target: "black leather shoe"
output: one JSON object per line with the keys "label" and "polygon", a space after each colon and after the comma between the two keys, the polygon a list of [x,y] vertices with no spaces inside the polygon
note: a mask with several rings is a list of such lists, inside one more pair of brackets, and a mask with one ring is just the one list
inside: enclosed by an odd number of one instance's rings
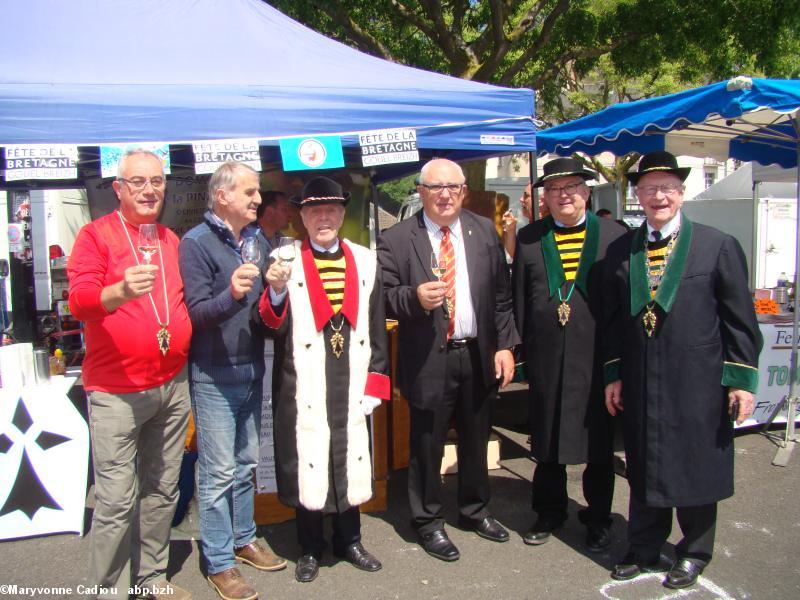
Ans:
{"label": "black leather shoe", "polygon": [[695,584],[699,576],[703,571],[704,567],[687,558],[683,558],[676,561],[672,566],[663,584],[665,588],[678,589],[689,587]]}
{"label": "black leather shoe", "polygon": [[343,553],[335,552],[335,555],[346,560],[356,567],[362,570],[372,572],[380,570],[382,566],[381,562],[373,555],[365,549],[361,543],[357,542],[348,546]]}
{"label": "black leather shoe", "polygon": [[458,560],[460,556],[459,552],[455,545],[450,540],[443,528],[429,533],[420,535],[420,544],[425,551],[432,556],[444,561],[450,562]]}
{"label": "black leather shoe", "polygon": [[643,561],[636,553],[629,551],[622,560],[614,566],[610,575],[612,579],[623,581],[633,579],[646,572],[647,573],[657,572],[662,570],[660,556],[658,556],[652,561]]}
{"label": "black leather shoe", "polygon": [[533,526],[523,535],[523,542],[528,545],[541,545],[545,543],[549,540],[552,533],[563,526],[563,521],[555,521],[547,519],[537,519]]}
{"label": "black leather shoe", "polygon": [[468,521],[462,518],[459,521],[459,525],[465,529],[472,530],[476,532],[479,536],[492,541],[499,542],[505,542],[509,540],[509,535],[506,529],[494,518],[490,516],[480,521],[474,522]]}
{"label": "black leather shoe", "polygon": [[591,526],[587,528],[586,547],[589,552],[598,553],[605,551],[610,546],[611,542],[610,528],[606,527],[601,527]]}
{"label": "black leather shoe", "polygon": [[296,580],[299,582],[305,583],[313,581],[317,576],[319,572],[319,560],[312,555],[303,555],[298,560],[296,564],[295,575]]}

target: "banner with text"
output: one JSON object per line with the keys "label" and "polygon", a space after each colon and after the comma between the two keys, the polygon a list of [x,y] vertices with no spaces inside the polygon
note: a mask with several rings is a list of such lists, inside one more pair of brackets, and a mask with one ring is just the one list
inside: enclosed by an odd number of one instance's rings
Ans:
{"label": "banner with text", "polygon": [[33,180],[33,179],[46,180],[77,179],[78,150],[76,145],[60,145],[9,145],[5,147],[6,170],[5,177],[6,181]]}
{"label": "banner with text", "polygon": [[743,426],[766,423],[777,410],[777,415],[773,422],[786,422],[786,410],[785,402],[789,392],[790,376],[790,363],[792,343],[792,325],[760,323],[760,328],[764,343],[762,351],[759,357],[759,386],[754,401],[754,407],[752,417],[745,422]]}
{"label": "banner with text", "polygon": [[415,128],[403,128],[401,129],[388,129],[359,132],[359,142],[362,152],[362,166],[367,167],[388,164],[419,161],[419,155]]}
{"label": "banner with text", "polygon": [[261,171],[261,164],[258,141],[257,139],[228,139],[199,142],[193,142],[192,146],[195,158],[195,174],[201,174],[212,173],[225,162],[232,161],[244,163],[257,171]]}
{"label": "banner with text", "polygon": [[274,357],[274,340],[265,339],[264,356],[266,370],[263,379],[263,392],[261,416],[259,461],[256,470],[256,479],[257,493],[273,493],[277,491],[275,467],[273,423],[272,398],[272,377]]}

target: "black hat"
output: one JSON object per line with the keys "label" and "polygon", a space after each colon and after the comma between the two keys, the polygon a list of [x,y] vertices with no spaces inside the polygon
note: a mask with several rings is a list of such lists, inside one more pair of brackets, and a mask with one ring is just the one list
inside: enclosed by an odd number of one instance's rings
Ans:
{"label": "black hat", "polygon": [[543,175],[536,180],[533,187],[542,187],[546,181],[562,177],[575,176],[580,176],[585,180],[596,179],[596,173],[585,168],[582,162],[573,158],[557,158],[546,163],[543,168]]}
{"label": "black hat", "polygon": [[625,175],[631,184],[636,185],[641,176],[654,172],[662,172],[673,173],[683,181],[687,178],[691,169],[690,167],[678,167],[677,161],[674,155],[665,151],[656,151],[645,154],[640,160],[638,166],[638,171],[630,171]]}
{"label": "black hat", "polygon": [[301,195],[292,197],[291,201],[294,205],[299,207],[326,204],[339,204],[346,205],[350,197],[350,192],[343,192],[341,185],[329,178],[320,176],[313,178],[306,182],[302,189]]}

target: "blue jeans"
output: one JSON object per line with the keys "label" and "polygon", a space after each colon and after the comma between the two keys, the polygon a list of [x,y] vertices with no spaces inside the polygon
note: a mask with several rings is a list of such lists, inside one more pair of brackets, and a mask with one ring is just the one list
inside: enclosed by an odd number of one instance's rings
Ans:
{"label": "blue jeans", "polygon": [[201,546],[206,560],[208,574],[215,574],[235,566],[234,549],[248,544],[256,538],[256,527],[254,521],[254,497],[253,470],[258,462],[260,418],[262,395],[261,378],[251,383],[235,384],[221,384],[192,382],[191,397],[198,441],[199,495]]}

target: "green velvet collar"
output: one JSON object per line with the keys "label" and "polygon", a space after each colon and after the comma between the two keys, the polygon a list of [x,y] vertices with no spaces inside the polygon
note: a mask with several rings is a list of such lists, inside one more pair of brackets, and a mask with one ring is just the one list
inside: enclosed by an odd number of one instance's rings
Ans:
{"label": "green velvet collar", "polygon": [[[679,236],[670,256],[664,275],[658,287],[654,301],[660,306],[665,313],[669,313],[674,303],[678,288],[685,268],[692,235],[692,222],[681,212],[681,224]],[[631,247],[630,262],[630,287],[631,315],[635,316],[645,308],[651,301],[649,282],[646,270],[646,243],[647,225],[645,221],[635,234]]]}
{"label": "green velvet collar", "polygon": [[[588,277],[590,269],[596,260],[599,243],[599,220],[592,212],[586,211],[586,232],[576,275],[575,284],[585,297],[588,298]],[[567,281],[563,268],[554,235],[556,226],[551,215],[544,218],[546,231],[542,239],[542,250],[547,274],[550,298]]]}

